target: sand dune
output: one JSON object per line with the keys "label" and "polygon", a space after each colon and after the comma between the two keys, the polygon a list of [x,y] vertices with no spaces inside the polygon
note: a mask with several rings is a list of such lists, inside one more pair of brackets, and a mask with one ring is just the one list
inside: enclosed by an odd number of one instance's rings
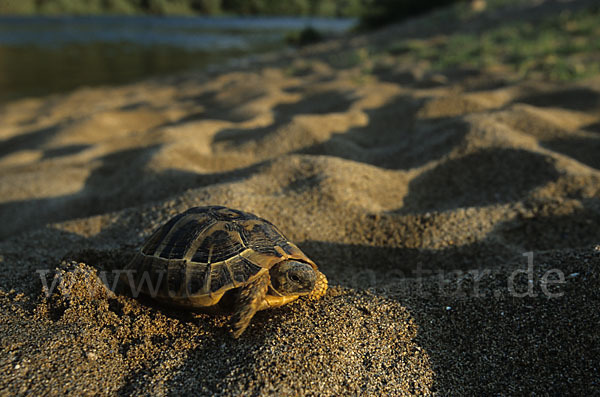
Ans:
{"label": "sand dune", "polygon": [[[589,393],[599,387],[597,325],[600,218],[600,79],[567,85],[533,81],[514,82],[504,74],[473,71],[433,78],[416,67],[403,72],[374,71],[368,80],[360,80],[360,66],[336,71],[317,51],[292,73],[277,62],[219,74],[193,74],[115,87],[82,89],[67,95],[13,102],[0,109],[0,258],[4,271],[0,286],[2,350],[0,388],[10,393],[109,393],[162,395],[184,393],[310,394],[456,394]],[[228,319],[168,310],[149,302],[103,293],[90,297],[86,286],[98,281],[96,275],[119,267],[157,226],[190,206],[220,204],[251,211],[272,221],[317,262],[333,286],[324,299],[315,303],[301,301],[270,313],[259,313],[241,341],[229,340],[224,325]],[[514,270],[527,268],[527,251],[534,251],[535,297],[512,297],[506,284]],[[55,294],[46,299],[37,270],[60,267],[64,277]],[[564,285],[543,286],[545,272],[557,268],[565,277]],[[520,276],[516,280],[520,293],[529,285]],[[563,296],[547,298],[545,289]]]}

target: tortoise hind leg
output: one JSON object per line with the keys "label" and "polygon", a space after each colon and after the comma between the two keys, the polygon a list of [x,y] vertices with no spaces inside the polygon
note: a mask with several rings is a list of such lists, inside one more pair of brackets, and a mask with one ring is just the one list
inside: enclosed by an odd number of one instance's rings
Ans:
{"label": "tortoise hind leg", "polygon": [[249,324],[252,318],[261,307],[265,298],[268,288],[270,282],[268,273],[266,273],[243,288],[240,292],[238,299],[236,303],[235,312],[232,318],[232,330],[234,338],[238,338],[242,334]]}

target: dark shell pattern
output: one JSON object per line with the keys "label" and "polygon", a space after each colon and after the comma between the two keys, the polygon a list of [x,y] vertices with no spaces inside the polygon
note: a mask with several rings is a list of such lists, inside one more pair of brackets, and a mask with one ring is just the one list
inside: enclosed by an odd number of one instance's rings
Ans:
{"label": "dark shell pattern", "polygon": [[252,280],[275,264],[286,259],[295,259],[316,266],[270,222],[249,213],[221,206],[193,207],[174,217],[154,232],[128,267],[136,272],[134,276],[136,285],[142,285],[141,292],[150,294],[148,281],[158,289],[154,291],[157,297],[192,306],[206,306],[214,304],[226,290],[242,286]]}

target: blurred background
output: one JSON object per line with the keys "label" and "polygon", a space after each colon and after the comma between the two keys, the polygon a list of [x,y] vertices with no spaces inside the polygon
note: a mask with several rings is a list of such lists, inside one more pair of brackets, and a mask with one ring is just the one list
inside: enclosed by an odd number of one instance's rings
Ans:
{"label": "blurred background", "polygon": [[296,0],[290,1],[266,0],[0,0],[0,102],[27,96],[35,96],[66,91],[82,86],[126,83],[147,77],[194,69],[240,57],[314,42],[327,37],[336,36],[352,30],[368,30],[454,2],[450,0],[419,1],[411,0]]}
{"label": "blurred background", "polygon": [[576,80],[600,73],[600,3],[594,0],[297,0],[289,1],[259,0],[0,0],[0,103],[19,98],[69,91],[78,87],[123,84],[146,78],[223,64],[258,54],[311,44],[325,39],[372,31],[423,14],[428,16],[412,21],[416,34],[387,35],[377,50],[372,46],[365,53],[351,54],[361,62],[390,55],[396,64],[408,55],[430,68],[441,71],[456,67],[486,69],[504,66],[523,77],[535,76],[547,80]]}

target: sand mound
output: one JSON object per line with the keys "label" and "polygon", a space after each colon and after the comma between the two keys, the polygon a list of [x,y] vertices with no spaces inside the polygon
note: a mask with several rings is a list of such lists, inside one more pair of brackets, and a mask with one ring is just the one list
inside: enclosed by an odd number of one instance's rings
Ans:
{"label": "sand mound", "polygon": [[[19,101],[2,107],[0,134],[0,258],[5,276],[0,281],[2,353],[0,388],[10,393],[59,394],[307,394],[330,395],[359,394],[508,394],[557,392],[587,394],[599,385],[597,323],[600,226],[600,79],[567,85],[532,82],[513,83],[507,76],[470,71],[433,76],[413,70],[374,69],[366,80],[360,67],[338,68],[318,55],[282,68],[278,65],[211,75],[190,75],[117,87],[80,90],[69,95]],[[241,340],[231,341],[226,331],[227,317],[195,315],[111,292],[113,270],[121,268],[154,228],[193,205],[222,204],[252,212],[271,220],[320,265],[333,287],[319,302],[300,301],[276,311],[259,313]],[[530,268],[525,252],[534,252]]]}

